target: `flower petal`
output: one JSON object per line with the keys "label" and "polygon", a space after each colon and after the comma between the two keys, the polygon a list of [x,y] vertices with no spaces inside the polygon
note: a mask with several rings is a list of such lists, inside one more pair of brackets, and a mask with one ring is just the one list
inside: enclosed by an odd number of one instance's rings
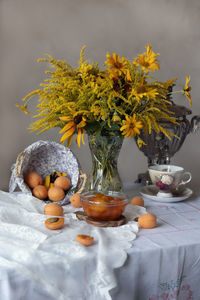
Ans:
{"label": "flower petal", "polygon": [[64,116],[59,118],[61,119],[59,120],[68,121],[72,121],[74,119],[70,116]]}
{"label": "flower petal", "polygon": [[72,135],[68,138],[67,143],[67,147],[70,147],[72,141],[73,135]]}
{"label": "flower petal", "polygon": [[60,143],[61,142],[62,143],[75,132],[76,128],[75,126],[71,128],[61,137]]}
{"label": "flower petal", "polygon": [[78,145],[80,148],[81,138],[81,129],[80,128],[78,129],[77,140]]}
{"label": "flower petal", "polygon": [[85,146],[84,137],[85,131],[86,130],[82,129],[82,142]]}
{"label": "flower petal", "polygon": [[74,122],[75,121],[72,121],[70,122],[63,127],[59,132],[60,133],[62,133],[68,130],[74,126],[76,126]]}

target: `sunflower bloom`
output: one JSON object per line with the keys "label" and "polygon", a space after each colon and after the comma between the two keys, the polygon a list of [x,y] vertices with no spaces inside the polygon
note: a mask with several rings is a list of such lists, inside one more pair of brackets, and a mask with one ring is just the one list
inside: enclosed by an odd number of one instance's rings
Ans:
{"label": "sunflower bloom", "polygon": [[135,97],[137,101],[140,101],[143,97],[152,98],[150,99],[155,99],[156,97],[159,93],[157,89],[155,88],[150,87],[146,84],[144,80],[141,80],[141,81],[135,89],[133,89],[131,94]]}
{"label": "sunflower bloom", "polygon": [[26,114],[31,114],[27,109],[27,104],[23,105],[20,105],[16,104],[16,107],[20,108],[20,110],[24,112]]}
{"label": "sunflower bloom", "polygon": [[108,52],[106,56],[107,57],[107,61],[105,61],[106,64],[114,70],[107,69],[111,76],[112,77],[120,76],[121,75],[126,72],[126,65],[127,63],[125,58],[123,57],[120,59],[119,55],[118,55],[115,53],[111,56]]}
{"label": "sunflower bloom", "polygon": [[186,80],[185,85],[183,91],[183,92],[188,99],[189,101],[190,106],[192,106],[191,97],[190,93],[191,89],[191,86],[189,86],[190,81],[191,77],[190,76],[186,76]]}
{"label": "sunflower bloom", "polygon": [[134,113],[133,116],[130,116],[126,115],[126,120],[123,121],[123,125],[124,124],[120,129],[120,130],[125,137],[135,137],[135,136],[140,134],[140,130],[143,126],[141,121],[137,121],[136,119],[136,115]]}
{"label": "sunflower bloom", "polygon": [[120,76],[119,74],[121,72],[118,72],[118,70],[107,69],[107,72],[108,70],[110,77],[113,78],[111,79],[116,78]]}
{"label": "sunflower bloom", "polygon": [[158,62],[157,57],[160,54],[158,53],[156,54],[153,50],[152,52],[152,48],[149,44],[146,48],[148,50],[145,53],[141,54],[139,54],[137,58],[135,58],[134,64],[138,65],[138,66],[142,67],[142,70],[147,73],[150,71],[154,72],[155,70],[159,70],[160,67]]}
{"label": "sunflower bloom", "polygon": [[78,132],[76,139],[77,142],[79,147],[80,147],[81,139],[82,137],[82,141],[84,145],[85,144],[84,139],[85,130],[83,128],[86,124],[86,119],[84,116],[80,115],[73,116],[72,114],[72,116],[68,116],[60,117],[61,120],[68,122],[60,131],[59,134],[64,133],[60,141],[62,144],[67,138],[67,146],[69,147],[71,143],[73,135],[77,130],[77,134]]}

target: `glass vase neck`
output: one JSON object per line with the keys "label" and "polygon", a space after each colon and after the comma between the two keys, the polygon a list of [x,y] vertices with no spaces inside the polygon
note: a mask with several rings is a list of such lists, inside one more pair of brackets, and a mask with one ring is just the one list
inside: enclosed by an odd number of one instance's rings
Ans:
{"label": "glass vase neck", "polygon": [[117,164],[118,159],[119,155],[123,142],[123,136],[119,134],[111,134],[109,135],[88,135],[89,147],[91,152],[92,160],[92,169],[90,173],[88,184],[88,191],[97,191],[101,192],[110,191],[122,191],[122,184],[118,173]]}

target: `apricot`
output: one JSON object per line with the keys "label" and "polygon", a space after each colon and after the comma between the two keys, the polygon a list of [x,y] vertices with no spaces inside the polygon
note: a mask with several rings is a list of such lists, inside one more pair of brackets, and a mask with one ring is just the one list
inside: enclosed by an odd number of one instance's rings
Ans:
{"label": "apricot", "polygon": [[76,241],[83,245],[83,246],[87,246],[85,247],[92,245],[94,240],[94,238],[88,235],[77,235],[76,237]]}
{"label": "apricot", "polygon": [[58,187],[53,187],[55,186],[51,187],[50,187],[48,191],[48,195],[49,199],[56,202],[59,201],[63,200],[65,196],[65,194],[64,190]]}
{"label": "apricot", "polygon": [[155,215],[150,213],[146,213],[142,215],[138,218],[138,224],[143,228],[144,228],[148,229],[153,228],[155,227],[157,223],[157,219]]}
{"label": "apricot", "polygon": [[68,177],[62,176],[59,177],[58,176],[54,182],[54,186],[57,187],[61,188],[65,191],[69,189],[71,185],[71,181]]}
{"label": "apricot", "polygon": [[41,200],[45,200],[48,196],[48,192],[46,187],[42,185],[39,185],[35,187],[34,188],[32,192],[33,196],[34,196],[39,199]]}
{"label": "apricot", "polygon": [[44,208],[44,214],[48,215],[59,216],[63,216],[63,210],[62,206],[58,205],[60,204],[54,203],[48,203]]}
{"label": "apricot", "polygon": [[144,202],[143,198],[139,196],[136,196],[132,198],[131,203],[133,205],[141,206],[144,207]]}
{"label": "apricot", "polygon": [[91,210],[98,212],[101,212],[99,213],[106,211],[107,209],[106,203],[104,199],[102,198],[98,198],[100,199],[95,199],[95,200],[94,204],[82,204],[89,207],[90,207]]}
{"label": "apricot", "polygon": [[80,194],[78,193],[76,193],[72,195],[70,199],[70,202],[72,206],[76,208],[80,208],[82,205],[81,206]]}
{"label": "apricot", "polygon": [[48,229],[53,230],[61,229],[64,225],[64,218],[49,218],[45,221],[45,225]]}
{"label": "apricot", "polygon": [[32,189],[37,186],[40,185],[42,185],[43,181],[42,177],[37,173],[35,172],[30,172],[26,174],[24,178],[25,183]]}

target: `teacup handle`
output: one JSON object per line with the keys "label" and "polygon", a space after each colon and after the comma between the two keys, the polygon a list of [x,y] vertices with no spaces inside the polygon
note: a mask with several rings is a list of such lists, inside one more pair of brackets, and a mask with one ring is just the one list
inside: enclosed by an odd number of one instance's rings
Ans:
{"label": "teacup handle", "polygon": [[184,181],[183,179],[180,183],[180,185],[182,185],[186,184],[190,182],[192,178],[192,176],[190,172],[185,172],[182,177],[186,176],[185,175],[190,177],[186,180]]}

